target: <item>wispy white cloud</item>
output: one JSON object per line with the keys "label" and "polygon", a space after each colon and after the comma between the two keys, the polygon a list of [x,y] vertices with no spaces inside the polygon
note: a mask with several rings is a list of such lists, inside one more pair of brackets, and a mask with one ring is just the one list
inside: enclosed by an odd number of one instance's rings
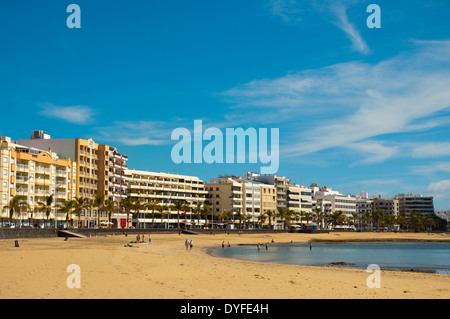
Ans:
{"label": "wispy white cloud", "polygon": [[421,174],[427,176],[437,173],[450,173],[450,162],[430,162],[425,165],[415,166],[411,168],[412,173],[417,174]]}
{"label": "wispy white cloud", "polygon": [[[266,108],[276,109],[283,119],[289,119],[283,126],[295,123],[303,123],[304,118],[308,118],[306,127],[298,124],[296,131],[292,130],[285,136],[284,154],[294,156],[303,155],[331,148],[344,147],[367,153],[366,163],[382,161],[396,155],[406,145],[389,145],[373,139],[387,139],[390,134],[420,132],[448,123],[434,118],[435,114],[448,112],[450,108],[450,73],[450,41],[422,41],[415,43],[416,49],[373,64],[352,61],[314,70],[307,70],[274,79],[256,80],[224,92],[225,97],[243,112],[249,109]],[[426,146],[430,154],[448,154],[443,150],[438,150],[431,144]],[[415,148],[409,144],[409,152],[416,155],[420,153],[420,144]],[[278,116],[271,116],[276,123]]]}
{"label": "wispy white cloud", "polygon": [[142,120],[140,121],[118,121],[109,126],[94,128],[98,136],[97,138],[104,141],[113,141],[122,144],[131,146],[148,145],[162,145],[171,143],[170,136],[172,130],[176,124],[174,123],[169,123],[161,121],[146,121]]}
{"label": "wispy white cloud", "polygon": [[450,142],[429,142],[425,143],[420,143],[416,145],[414,145],[412,151],[412,155],[415,157],[422,158],[426,158],[446,156],[450,156]]}
{"label": "wispy white cloud", "polygon": [[49,117],[61,119],[71,123],[78,124],[82,125],[91,123],[93,120],[94,111],[90,107],[86,106],[79,105],[73,106],[59,106],[49,103],[42,103],[38,105],[42,108],[39,114],[44,116]]}
{"label": "wispy white cloud", "polygon": [[285,23],[294,24],[300,22],[301,20],[302,7],[298,4],[298,0],[269,0],[268,3],[268,7],[272,14],[281,18]]}
{"label": "wispy white cloud", "polygon": [[445,179],[443,180],[438,181],[434,182],[431,182],[426,189],[426,191],[433,195],[435,197],[440,201],[444,201],[446,200],[450,201],[450,179]]}
{"label": "wispy white cloud", "polygon": [[351,41],[354,49],[364,54],[369,54],[370,50],[366,42],[362,37],[360,33],[356,28],[355,25],[350,22],[347,15],[346,8],[342,3],[338,3],[330,7],[330,9],[334,14],[337,19],[334,24],[344,32]]}
{"label": "wispy white cloud", "polygon": [[397,155],[400,149],[396,146],[387,146],[375,141],[369,141],[365,142],[352,143],[346,147],[352,150],[362,154],[362,159],[352,164],[352,166],[359,165],[371,164],[380,163],[385,161]]}
{"label": "wispy white cloud", "polygon": [[367,55],[370,51],[369,47],[353,23],[350,22],[347,13],[347,9],[359,1],[355,0],[327,0],[323,1],[311,0],[268,0],[268,7],[272,14],[282,19],[285,23],[293,25],[298,24],[303,20],[304,15],[315,13],[323,20],[334,25],[344,32],[345,34],[350,40],[354,49],[359,52]]}

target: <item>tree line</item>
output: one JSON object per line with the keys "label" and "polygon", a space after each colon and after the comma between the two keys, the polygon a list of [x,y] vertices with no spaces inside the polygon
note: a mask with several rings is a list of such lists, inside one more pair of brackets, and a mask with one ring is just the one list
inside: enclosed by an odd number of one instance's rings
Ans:
{"label": "tree line", "polygon": [[106,212],[108,219],[108,228],[112,225],[111,218],[114,211],[127,214],[126,228],[130,228],[129,221],[130,214],[136,221],[136,227],[140,229],[139,217],[150,212],[153,228],[155,224],[155,218],[159,218],[162,225],[165,217],[169,216],[176,212],[178,229],[182,219],[186,220],[187,212],[198,221],[195,227],[200,227],[200,218],[206,220],[210,217],[218,222],[238,221],[237,228],[248,228],[251,223],[258,228],[266,227],[273,228],[276,219],[280,220],[284,229],[299,222],[304,227],[304,220],[308,226],[311,220],[320,229],[334,229],[338,226],[353,226],[359,230],[368,230],[377,231],[386,229],[392,231],[396,229],[410,231],[446,230],[446,221],[433,214],[422,215],[413,209],[407,216],[396,216],[377,210],[360,215],[354,212],[351,217],[346,215],[340,210],[330,213],[326,213],[317,208],[312,212],[295,211],[280,207],[273,211],[261,212],[256,221],[251,214],[239,211],[225,211],[213,214],[209,205],[198,202],[192,207],[187,201],[177,200],[173,204],[165,203],[160,203],[155,199],[150,199],[146,202],[128,196],[120,201],[117,205],[103,195],[96,194],[94,198],[78,197],[55,204],[53,195],[46,196],[43,201],[38,202],[39,207],[32,208],[28,203],[25,196],[15,195],[3,209],[8,211],[8,217],[10,225],[16,214],[25,211],[31,224],[33,223],[33,215],[37,212],[45,213],[47,221],[46,226],[50,227],[50,217],[52,209],[55,208],[57,213],[65,216],[66,227],[75,221],[74,214],[80,223],[82,210],[97,210],[97,226],[101,226],[101,212]]}

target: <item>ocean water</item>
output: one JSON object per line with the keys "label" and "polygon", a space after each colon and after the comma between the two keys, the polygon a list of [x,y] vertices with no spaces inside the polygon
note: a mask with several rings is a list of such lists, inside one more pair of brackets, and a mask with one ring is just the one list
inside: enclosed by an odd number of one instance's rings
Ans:
{"label": "ocean water", "polygon": [[302,265],[344,267],[366,269],[369,264],[377,264],[381,270],[393,270],[427,272],[445,274],[450,274],[450,243],[412,242],[358,242],[330,243],[312,243],[312,250],[309,243],[269,244],[267,251],[263,242],[258,252],[257,245],[237,245],[229,247],[216,249],[212,252],[218,256],[251,261],[267,262]]}

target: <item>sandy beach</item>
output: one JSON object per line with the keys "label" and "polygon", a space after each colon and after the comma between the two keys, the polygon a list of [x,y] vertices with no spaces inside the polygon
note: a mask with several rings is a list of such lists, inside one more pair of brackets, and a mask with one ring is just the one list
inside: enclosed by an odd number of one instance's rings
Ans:
{"label": "sandy beach", "polygon": [[[330,299],[372,299],[407,298],[450,299],[450,275],[424,273],[381,271],[381,288],[368,288],[366,282],[369,273],[364,270],[290,265],[241,261],[213,256],[207,252],[210,247],[220,247],[223,240],[231,244],[264,242],[272,239],[276,242],[304,242],[314,239],[322,240],[413,239],[450,241],[449,234],[336,233],[324,234],[253,234],[244,232],[242,236],[231,234],[200,235],[152,234],[152,244],[135,244],[131,247],[123,247],[136,237],[115,236],[83,238],[70,238],[66,242],[63,238],[19,239],[20,247],[14,247],[14,240],[0,240],[0,298],[91,299],[95,298],[134,299],[209,299],[213,298],[240,299]],[[70,264],[79,265],[81,272],[81,288],[67,288],[67,278],[72,274],[66,271]],[[184,243],[186,237],[193,240],[193,248],[186,251]]]}

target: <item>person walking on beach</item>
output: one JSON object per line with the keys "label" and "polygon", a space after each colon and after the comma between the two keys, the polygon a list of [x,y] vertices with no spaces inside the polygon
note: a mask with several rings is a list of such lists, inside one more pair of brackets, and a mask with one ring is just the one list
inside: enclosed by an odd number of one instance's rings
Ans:
{"label": "person walking on beach", "polygon": [[224,249],[225,245],[223,240],[222,245],[222,249]]}
{"label": "person walking on beach", "polygon": [[268,243],[266,243],[265,248],[267,251],[268,249]]}
{"label": "person walking on beach", "polygon": [[187,251],[189,247],[189,241],[186,237],[185,246]]}
{"label": "person walking on beach", "polygon": [[259,252],[261,248],[260,247],[260,242],[259,244],[258,242],[257,247],[258,252]]}
{"label": "person walking on beach", "polygon": [[151,240],[151,235],[149,235],[149,244],[151,244],[151,242],[152,238]]}
{"label": "person walking on beach", "polygon": [[191,238],[190,243],[190,249],[194,248],[193,247],[193,241]]}
{"label": "person walking on beach", "polygon": [[312,249],[312,241],[310,241],[310,252]]}

